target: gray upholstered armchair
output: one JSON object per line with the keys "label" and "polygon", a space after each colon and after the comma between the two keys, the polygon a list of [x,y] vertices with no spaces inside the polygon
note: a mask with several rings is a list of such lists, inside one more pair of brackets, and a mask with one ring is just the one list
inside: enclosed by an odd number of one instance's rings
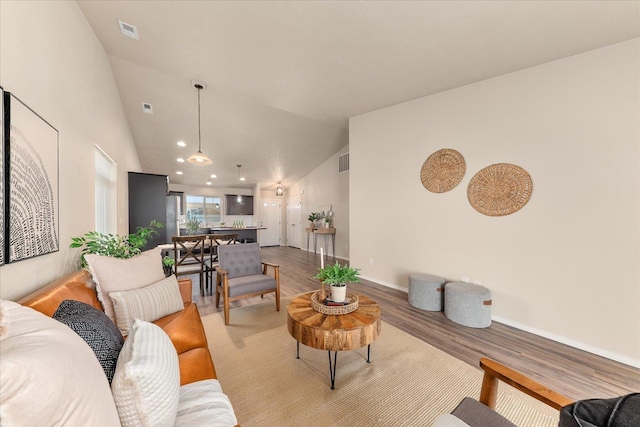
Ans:
{"label": "gray upholstered armchair", "polygon": [[[221,294],[224,300],[224,307],[225,325],[229,325],[229,303],[232,301],[275,292],[276,306],[278,312],[280,308],[280,297],[279,266],[261,261],[260,248],[258,243],[246,243],[248,244],[225,245],[218,247],[218,258],[219,264],[216,268],[218,278],[216,288],[216,306],[218,308]],[[273,276],[267,274],[268,267],[273,268]]]}

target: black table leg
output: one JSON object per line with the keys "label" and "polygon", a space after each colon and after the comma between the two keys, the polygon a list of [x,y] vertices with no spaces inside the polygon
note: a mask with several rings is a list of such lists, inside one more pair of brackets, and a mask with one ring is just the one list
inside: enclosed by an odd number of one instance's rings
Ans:
{"label": "black table leg", "polygon": [[[334,356],[332,361],[331,355],[331,351],[328,351],[329,365],[330,376],[331,382],[331,389],[335,391],[335,383],[337,367],[337,351],[334,351]],[[300,354],[299,350],[300,346],[300,342],[296,340],[296,359],[300,359]],[[370,364],[370,350],[371,346],[370,343],[367,347],[367,358],[366,362]]]}
{"label": "black table leg", "polygon": [[334,356],[333,365],[332,364],[331,355],[331,351],[328,351],[329,360],[329,364],[331,381],[331,389],[334,390],[335,388],[336,366],[337,366],[337,351],[334,352]]}

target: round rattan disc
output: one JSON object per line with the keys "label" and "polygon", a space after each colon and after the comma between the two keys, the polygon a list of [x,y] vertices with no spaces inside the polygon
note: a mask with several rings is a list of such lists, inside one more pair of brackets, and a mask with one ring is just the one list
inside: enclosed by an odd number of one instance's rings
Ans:
{"label": "round rattan disc", "polygon": [[511,164],[502,163],[489,166],[479,171],[469,182],[467,193],[468,199],[472,207],[482,214],[490,216],[502,216],[511,214],[521,209],[530,199],[533,185],[530,175],[521,167]]}
{"label": "round rattan disc", "polygon": [[442,193],[452,189],[460,183],[466,171],[466,164],[464,158],[458,151],[451,149],[441,149],[431,154],[423,164],[420,176],[423,186],[428,190],[435,193]]}

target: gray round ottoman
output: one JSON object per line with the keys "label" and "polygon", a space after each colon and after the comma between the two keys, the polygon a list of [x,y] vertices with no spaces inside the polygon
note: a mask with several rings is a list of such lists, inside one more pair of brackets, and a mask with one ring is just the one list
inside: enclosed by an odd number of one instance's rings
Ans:
{"label": "gray round ottoman", "polygon": [[411,306],[421,309],[431,311],[441,311],[443,304],[443,286],[445,283],[445,279],[434,275],[426,274],[411,274],[409,277],[409,282],[408,301]]}
{"label": "gray round ottoman", "polygon": [[466,326],[476,328],[485,328],[491,326],[491,291],[485,287],[478,285],[462,282],[452,282],[445,285],[445,305],[444,310],[445,316],[454,322]]}

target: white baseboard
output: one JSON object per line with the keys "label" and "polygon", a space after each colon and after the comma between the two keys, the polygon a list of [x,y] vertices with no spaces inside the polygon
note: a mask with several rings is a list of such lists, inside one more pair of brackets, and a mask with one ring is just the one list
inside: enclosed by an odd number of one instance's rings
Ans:
{"label": "white baseboard", "polygon": [[[326,255],[325,253],[325,260],[328,262],[334,258],[332,255]],[[338,259],[348,262],[349,262],[349,260],[348,258],[344,258],[336,255],[335,258]],[[300,250],[311,253],[311,250],[307,250],[304,248],[300,248]],[[319,255],[319,251],[318,253],[317,251],[315,255]]]}
{"label": "white baseboard", "polygon": [[[622,355],[606,350],[570,339],[551,333],[517,323],[501,317],[492,315],[492,320],[515,328],[539,336],[582,350],[599,356],[631,366],[635,368],[640,368],[640,359],[630,357]],[[408,293],[408,289],[397,285],[381,281],[377,279],[361,276],[363,279],[368,280],[387,287],[403,291]]]}
{"label": "white baseboard", "polygon": [[403,287],[398,285],[386,282],[383,282],[378,279],[376,279],[364,276],[359,276],[363,279],[391,288],[402,291],[406,293],[408,293],[408,288]]}
{"label": "white baseboard", "polygon": [[492,315],[492,320],[548,339],[576,348],[596,355],[628,365],[636,368],[640,368],[640,359],[638,359],[622,355],[577,341],[548,332],[517,323],[501,317]]}

